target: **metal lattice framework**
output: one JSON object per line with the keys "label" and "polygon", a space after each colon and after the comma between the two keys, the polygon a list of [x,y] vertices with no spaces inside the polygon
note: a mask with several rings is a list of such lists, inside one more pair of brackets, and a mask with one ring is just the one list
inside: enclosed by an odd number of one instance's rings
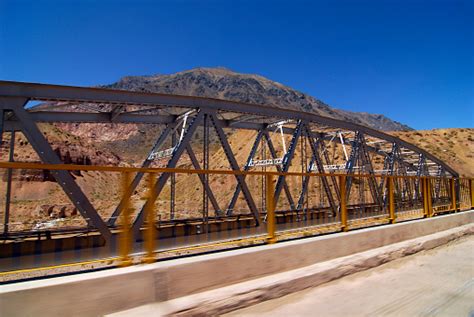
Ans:
{"label": "metal lattice framework", "polygon": [[[39,122],[142,124],[153,124],[163,127],[160,135],[142,163],[142,167],[148,167],[156,160],[165,160],[167,169],[176,167],[183,153],[187,153],[194,169],[209,169],[211,133],[216,136],[217,143],[222,148],[231,169],[235,171],[263,170],[270,169],[280,172],[295,170],[306,172],[315,171],[327,175],[321,178],[320,191],[329,208],[336,212],[339,205],[340,193],[335,174],[345,173],[348,177],[345,187],[347,201],[360,186],[349,176],[358,174],[381,175],[459,177],[455,171],[433,155],[399,138],[361,125],[308,113],[274,107],[207,98],[102,89],[0,81],[0,132],[20,131],[25,135],[43,163],[52,164],[62,163],[38,127]],[[121,202],[108,220],[102,218],[68,171],[51,171],[52,175],[78,210],[107,240],[111,235],[111,229],[124,206]],[[258,208],[252,190],[247,183],[245,175],[236,174],[236,188],[226,207],[220,206],[209,184],[208,174],[199,174],[199,180],[216,217],[232,216],[239,195],[243,195],[249,212],[259,225],[262,210]],[[285,175],[279,175],[274,194],[276,202],[283,192],[291,210],[302,210],[310,185],[309,176],[302,178],[299,196],[295,198]],[[172,183],[170,217],[174,218],[174,175],[170,173],[161,173],[157,180],[152,194],[138,213],[134,223],[134,229],[137,233],[144,221],[144,212],[157,198],[168,182]],[[234,130],[256,130],[252,146],[244,162],[239,163],[227,137]],[[409,201],[418,199],[420,185],[419,180],[413,183],[400,181],[395,184],[395,195],[403,200]],[[373,205],[382,206],[387,202],[385,185],[370,177],[367,184]],[[193,136],[199,128],[203,131],[202,161],[198,159],[192,147]],[[128,196],[132,194],[142,180],[143,174],[137,172],[128,189]],[[31,101],[47,102],[40,107],[26,108],[26,104]],[[439,194],[443,181],[437,181],[433,190]],[[208,204],[203,209],[203,218],[208,217]],[[171,148],[163,148],[167,141],[171,140]]]}

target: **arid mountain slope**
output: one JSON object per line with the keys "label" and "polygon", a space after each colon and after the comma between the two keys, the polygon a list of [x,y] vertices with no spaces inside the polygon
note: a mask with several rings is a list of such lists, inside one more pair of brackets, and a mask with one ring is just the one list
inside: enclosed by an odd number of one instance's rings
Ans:
{"label": "arid mountain slope", "polygon": [[416,145],[441,159],[457,171],[461,176],[468,177],[474,177],[474,129],[470,128],[458,128],[456,129],[443,129],[425,130],[405,132],[392,132],[392,134],[400,138]]}
{"label": "arid mountain slope", "polygon": [[411,130],[411,128],[379,114],[371,114],[363,112],[353,112],[336,109],[313,97],[258,75],[237,73],[223,68],[198,68],[169,75],[141,76],[132,76],[124,77],[114,84],[102,86],[106,88],[171,94],[199,96],[237,101],[256,104],[264,104],[284,108],[315,113],[321,115],[350,121],[384,131],[398,131]]}

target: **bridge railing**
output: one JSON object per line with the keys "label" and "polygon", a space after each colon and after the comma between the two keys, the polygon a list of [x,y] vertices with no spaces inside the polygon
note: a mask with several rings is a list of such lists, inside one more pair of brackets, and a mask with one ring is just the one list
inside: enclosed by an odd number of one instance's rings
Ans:
{"label": "bridge railing", "polygon": [[[55,165],[13,162],[0,162],[2,180],[0,186],[0,215],[3,229],[0,250],[0,280],[9,276],[34,276],[40,270],[56,273],[66,266],[75,271],[79,267],[93,268],[154,262],[164,258],[279,241],[393,223],[471,209],[473,205],[473,179],[463,178],[458,179],[429,177],[323,173],[279,172],[145,168],[101,166]],[[78,204],[72,204],[52,176],[59,172],[68,173],[74,177],[91,205],[111,235],[106,238],[92,222],[90,210],[77,208]],[[243,176],[252,196],[253,203],[241,193],[232,211],[226,207],[238,183],[236,176]],[[175,188],[161,178],[165,174],[175,178]],[[141,182],[130,192],[130,183],[141,174]],[[257,216],[250,210],[252,205],[256,208]],[[160,192],[156,195],[156,186],[161,186]]]}

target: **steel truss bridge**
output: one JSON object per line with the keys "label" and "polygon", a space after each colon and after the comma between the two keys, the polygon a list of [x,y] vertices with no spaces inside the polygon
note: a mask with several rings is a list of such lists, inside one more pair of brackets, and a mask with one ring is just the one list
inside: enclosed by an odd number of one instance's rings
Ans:
{"label": "steel truss bridge", "polygon": [[[227,219],[244,222],[249,226],[260,227],[266,220],[266,203],[265,190],[269,185],[264,179],[250,183],[251,172],[274,172],[277,176],[273,194],[279,223],[317,219],[331,223],[331,219],[340,221],[342,205],[347,205],[349,220],[364,219],[369,215],[380,216],[387,212],[390,195],[394,194],[397,211],[421,210],[422,218],[424,206],[423,198],[429,190],[431,207],[436,211],[456,211],[469,195],[470,181],[463,183],[453,169],[433,155],[412,144],[386,133],[363,126],[310,113],[260,105],[208,98],[42,84],[0,81],[0,129],[1,135],[21,131],[44,165],[49,166],[63,164],[40,129],[38,123],[143,124],[160,126],[160,133],[130,180],[120,201],[107,216],[96,210],[77,178],[68,169],[51,169],[50,173],[86,222],[88,230],[96,230],[107,242],[113,236],[126,202],[145,181],[144,172],[157,164],[169,170],[157,174],[151,192],[133,212],[133,230],[136,239],[140,239],[140,231],[145,222],[146,210],[153,208],[166,186],[170,204],[163,221],[164,225],[173,226],[184,221],[198,223],[196,233],[213,230],[209,224]],[[197,213],[187,219],[179,218],[175,200],[181,190],[176,180],[177,173],[184,173],[183,169],[175,170],[186,155],[193,171],[206,171],[196,174],[202,190],[203,199],[195,202]],[[219,150],[227,160],[234,188],[223,197],[221,190],[210,180],[212,174],[209,170]],[[10,167],[3,179],[7,184],[7,193],[3,224],[5,240],[21,234],[10,229],[11,171],[14,165],[4,163],[3,168]],[[248,148],[242,157],[242,150],[232,146],[232,137],[247,130]],[[14,140],[10,145],[10,164],[13,160]],[[31,102],[41,102],[40,106],[28,107]],[[388,181],[390,177],[395,178],[391,190]]]}

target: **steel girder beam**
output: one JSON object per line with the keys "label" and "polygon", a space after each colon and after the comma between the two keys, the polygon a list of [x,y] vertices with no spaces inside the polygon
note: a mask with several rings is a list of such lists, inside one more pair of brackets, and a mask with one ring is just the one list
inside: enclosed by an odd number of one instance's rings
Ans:
{"label": "steel girder beam", "polygon": [[[215,197],[209,185],[205,180],[205,178],[203,174],[197,174],[208,196],[215,211],[215,216],[220,216],[221,214],[220,215],[221,210]],[[188,144],[186,150],[189,156],[191,161],[194,168],[194,169],[198,170],[202,169],[192,149],[191,145]]]}
{"label": "steel girder beam", "polygon": [[459,176],[456,171],[434,156],[412,144],[390,135],[367,127],[344,121],[309,113],[274,107],[221,100],[209,98],[171,95],[95,88],[87,88],[53,85],[0,81],[0,96],[21,97],[34,100],[68,101],[83,102],[95,102],[112,104],[153,106],[171,106],[197,109],[204,107],[216,111],[224,111],[235,112],[287,119],[300,120],[319,123],[327,126],[354,131],[360,131],[368,135],[392,142],[396,142],[406,148],[423,154],[432,161],[441,165],[455,177]]}
{"label": "steel girder beam", "polygon": [[[283,159],[282,167],[281,172],[285,173],[288,172],[292,160],[297,146],[298,141],[301,135],[304,123],[300,120],[298,120],[297,124],[295,129],[287,151]],[[283,185],[285,181],[285,175],[279,175],[275,188],[274,196],[275,204],[277,204]]]}
{"label": "steel girder beam", "polygon": [[[333,184],[333,188],[334,187],[337,199],[340,200],[340,193],[338,184],[337,180],[335,176],[331,176],[331,180]],[[323,152],[323,156],[325,160],[326,164],[330,165],[331,163],[324,141],[321,144]],[[334,174],[334,171],[330,170],[329,172],[330,174]]]}
{"label": "steel girder beam", "polygon": [[82,112],[69,112],[47,111],[34,111],[30,111],[33,120],[39,122],[47,122],[52,123],[56,122],[87,123],[132,123],[155,124],[169,124],[175,122],[177,115],[148,115],[138,114],[116,113],[104,113]]}
{"label": "steel girder beam", "polygon": [[[364,151],[365,151],[364,147],[365,141],[363,133],[360,131],[356,131],[353,141],[351,143],[351,153],[348,160],[346,164],[347,175],[348,175],[346,183],[346,198],[349,202],[351,188],[353,182],[354,168],[359,162],[359,169],[362,165],[364,168],[367,160]],[[374,196],[374,201],[377,202],[377,197]],[[370,165],[368,169],[371,169]]]}
{"label": "steel girder beam", "polygon": [[[4,212],[3,231],[3,235],[8,236],[10,214],[11,198],[12,176],[13,171],[10,167],[7,171],[7,183],[5,197],[5,208]],[[9,162],[14,162],[15,135],[15,130],[12,130],[10,138],[9,157]],[[2,112],[4,111],[0,110]],[[1,145],[1,140],[0,143]]]}
{"label": "steel girder beam", "polygon": [[[37,122],[43,122],[52,123],[59,122],[92,123],[126,123],[161,124],[167,124],[175,122],[177,115],[141,115],[125,113],[118,114],[112,122],[110,113],[78,113],[72,112],[42,111],[37,112],[30,112],[33,119]],[[237,120],[220,120],[222,127],[231,127],[237,129],[256,130],[258,131],[266,128],[266,124],[250,122],[244,122]],[[16,121],[5,121],[6,129],[10,130],[15,127]],[[370,146],[366,146],[370,151],[379,154],[386,155],[388,154]],[[287,128],[283,128],[283,132],[286,134],[293,134],[293,129]],[[334,142],[340,142],[337,138]],[[325,141],[330,138],[325,137]]]}
{"label": "steel girder beam", "polygon": [[[64,122],[75,123],[111,123],[134,124],[167,124],[175,122],[178,115],[150,115],[138,114],[130,112],[115,114],[113,121],[112,118],[112,113],[78,112],[66,112],[38,110],[31,110],[30,112],[34,121],[48,123]],[[267,124],[261,123],[240,121],[236,119],[229,120],[219,119],[222,127],[229,128],[251,130],[261,130],[266,128]],[[283,132],[287,134],[292,134],[292,129],[288,128],[283,128]],[[12,124],[16,121],[5,121],[8,123]]]}
{"label": "steel girder beam", "polygon": [[[243,169],[244,171],[248,171],[249,170],[251,166],[250,165],[256,152],[258,148],[258,146],[263,136],[263,130],[259,130],[253,144],[245,165]],[[234,208],[241,190],[240,185],[238,182],[237,185],[233,195],[227,209],[226,214],[228,215],[232,215],[233,208]]]}
{"label": "steel girder beam", "polygon": [[[248,171],[250,167],[250,163],[255,155],[258,148],[258,145],[263,138],[264,138],[269,148],[270,153],[273,159],[277,159],[276,151],[267,130],[259,130],[254,143],[247,159],[246,164],[244,167],[244,171]],[[227,215],[231,215],[234,207],[237,201],[238,196],[240,193],[241,189],[238,183],[235,191],[230,202],[227,211]],[[283,184],[285,192],[287,198],[291,208],[294,209],[294,202],[291,193],[285,180],[284,179]],[[275,165],[278,172],[283,171],[279,165]]]}
{"label": "steel girder beam", "polygon": [[[302,184],[302,188],[300,193],[297,205],[296,210],[301,210],[303,206],[305,195],[307,194],[309,179],[310,181],[310,176],[305,175],[303,178]],[[312,167],[315,161],[314,156],[313,154],[309,164],[307,168],[306,172],[309,173],[312,171]],[[318,138],[315,143],[315,146],[317,150],[321,141],[321,140],[322,139]],[[309,142],[312,142],[311,138]]]}
{"label": "steel girder beam", "polygon": [[[352,147],[350,157],[346,165],[347,173],[349,176],[347,179],[346,186],[347,199],[349,200],[352,183],[352,177],[351,177],[354,173],[353,169],[357,163],[365,168],[367,166],[369,175],[374,175],[374,173],[370,157],[367,148],[364,134],[360,131],[356,131],[354,139],[351,143]],[[379,193],[376,181],[373,177],[368,179],[369,187],[373,200],[376,204],[381,205],[382,203],[380,199]]]}
{"label": "steel girder beam", "polygon": [[[317,138],[314,144],[314,149],[311,149],[313,153],[315,149],[319,154],[319,148],[322,148],[323,157],[326,162],[326,164],[330,165],[330,160],[324,144],[324,140],[321,138]],[[306,175],[303,179],[302,189],[299,198],[297,208],[298,210],[302,208],[304,201],[304,197],[306,194],[308,189],[308,185],[310,177]],[[316,164],[319,173],[327,173],[324,169],[324,165],[322,162],[322,158],[318,156],[318,161],[313,154],[309,165],[307,169],[307,173],[310,173],[312,170],[312,165]],[[324,180],[322,181],[326,195],[332,209],[335,210],[335,203],[331,191],[329,184],[327,181],[325,176],[323,176]],[[339,188],[335,176],[331,176],[331,180],[338,200],[340,199]],[[312,135],[307,138],[313,143]],[[330,175],[334,173],[333,171],[329,171]]]}
{"label": "steel girder beam", "polygon": [[[384,174],[386,174],[391,176],[395,174],[394,173],[395,164],[397,160],[397,154],[398,144],[396,143],[392,143],[392,147],[391,151],[384,159],[383,171],[389,171]],[[384,186],[385,182],[385,178],[381,178],[378,189],[379,193],[382,193],[382,198],[383,204],[385,207],[388,203],[387,186]],[[396,179],[394,182],[395,191],[395,195],[397,195],[398,189],[398,182]]]}
{"label": "steel girder beam", "polygon": [[[302,183],[302,187],[297,204],[296,209],[297,210],[302,210],[303,208],[304,200],[305,196],[307,193],[308,189],[308,185],[310,177],[308,176],[304,176],[303,179]],[[314,163],[314,160],[311,160],[310,163],[309,167],[307,168],[306,172],[309,173],[311,172],[311,167]]]}
{"label": "steel girder beam", "polygon": [[[138,172],[135,176],[132,182],[129,187],[128,187],[124,196],[108,220],[108,224],[113,226],[116,222],[118,217],[122,211],[125,201],[129,199],[133,194],[135,190],[139,184],[144,175],[142,172]],[[149,159],[151,154],[158,150],[164,142],[172,130],[173,126],[169,123],[162,132],[150,151],[147,157],[143,162],[141,166],[142,168],[146,168],[150,166],[153,161],[152,159]]]}
{"label": "steel girder beam", "polygon": [[[224,152],[231,167],[235,171],[241,171],[230,146],[227,140],[227,138],[220,123],[215,114],[216,113],[210,113],[210,118],[216,132],[219,140],[223,148]],[[260,216],[257,208],[245,181],[244,175],[240,174],[235,174],[238,183],[243,193],[245,199],[250,210],[255,218],[256,226],[259,226],[260,222]]]}
{"label": "steel girder beam", "polygon": [[425,170],[426,160],[423,154],[421,153],[419,153],[418,163],[416,167],[417,168],[416,173],[417,178],[415,180],[415,192],[418,198],[418,195],[420,187],[420,177],[425,175]]}
{"label": "steel girder beam", "polygon": [[[404,191],[406,192],[410,202],[411,203],[413,204],[412,189],[410,179],[404,177],[403,182],[405,185],[405,187],[400,189],[397,181],[395,188],[397,197],[401,200],[402,200]],[[397,162],[398,166],[397,170],[399,175],[403,176],[407,176],[407,167],[408,163],[402,159],[401,149],[399,145],[398,144],[395,150],[395,158]],[[417,190],[415,193],[415,199],[417,198],[418,192]],[[408,167],[413,168],[413,165]]]}
{"label": "steel girder beam", "polygon": [[110,119],[113,123],[116,120],[119,115],[123,112],[124,106],[120,105],[116,105],[112,110],[110,114]]}
{"label": "steel girder beam", "polygon": [[[137,216],[133,225],[133,230],[135,237],[138,237],[139,231],[144,221],[145,211],[152,207],[165,185],[170,176],[170,173],[162,173],[158,179],[149,198],[148,198],[140,211]],[[167,164],[166,168],[174,168],[179,160],[182,154],[188,145],[195,131],[202,120],[204,115],[203,111],[198,111],[197,115],[194,118],[188,129],[186,131],[181,141],[174,149],[172,155]]]}
{"label": "steel girder beam", "polygon": [[[31,118],[30,115],[24,108],[28,100],[24,98],[5,98],[0,97],[0,105],[3,110],[11,110],[19,120],[23,133],[42,161],[47,164],[61,164],[63,163],[52,149],[51,146]],[[85,218],[89,224],[94,226],[102,235],[108,241],[111,237],[110,230],[90,202],[80,187],[75,181],[69,171],[59,171],[51,171],[51,174],[80,213]]]}
{"label": "steel girder beam", "polygon": [[[377,148],[369,145],[366,143],[365,147],[369,152],[380,155],[384,156],[386,160],[387,159],[389,158],[391,153],[388,153]],[[402,164],[407,167],[411,168],[415,168],[415,165],[411,163],[404,161],[400,158],[398,163]],[[325,137],[321,137],[326,141],[331,140],[331,137],[327,136],[323,136]],[[341,143],[339,139],[337,138],[331,141],[341,144],[339,143]],[[319,134],[323,134],[321,133],[312,133],[313,137],[315,137]],[[400,148],[399,144],[394,142],[394,144],[397,144],[397,147]]]}
{"label": "steel girder beam", "polygon": [[367,150],[365,138],[363,134],[360,135],[361,149],[361,160],[364,167],[368,167],[368,174],[372,176],[368,178],[369,187],[373,200],[373,202],[380,206],[382,205],[382,201],[381,201],[377,185],[376,180],[373,176],[374,176],[374,172],[372,163],[369,152]]}
{"label": "steel girder beam", "polygon": [[[272,157],[272,159],[274,159],[278,158],[275,147],[274,146],[269,134],[267,130],[264,131],[264,136],[266,140],[266,142],[268,146],[269,151]],[[286,179],[283,179],[283,188],[289,204],[292,209],[296,208],[295,207],[294,201],[289,188],[286,182]],[[277,165],[275,166],[278,172],[282,172],[282,170],[281,166]]]}
{"label": "steel girder beam", "polygon": [[[203,120],[204,125],[203,130],[203,140],[202,144],[203,148],[202,150],[203,166],[204,170],[209,170],[209,114],[205,114]],[[202,192],[202,215],[205,232],[209,232],[208,220],[209,218],[209,202],[207,193],[206,189],[208,188],[209,180],[209,174],[204,174],[203,177],[204,182],[203,185],[204,189]]]}
{"label": "steel girder beam", "polygon": [[[391,151],[384,159],[383,171],[389,171],[385,173],[390,176],[394,175],[395,161],[396,163],[398,144],[396,143],[392,143],[392,147]],[[383,189],[384,181],[383,177],[380,181],[379,188],[379,192],[385,192],[387,191]],[[385,193],[383,196],[384,196],[385,199]]]}
{"label": "steel girder beam", "polygon": [[[314,142],[311,136],[310,143],[309,141],[312,154],[312,159],[316,165],[319,173],[325,173],[324,166],[321,158],[319,154],[319,144]],[[337,209],[336,204],[333,197],[329,183],[326,176],[320,176],[322,183],[331,208],[336,215]],[[310,130],[305,126],[306,135],[311,135]],[[335,188],[337,188],[337,184],[334,184]]]}
{"label": "steel girder beam", "polygon": [[[37,122],[47,122],[51,123],[56,122],[97,123],[126,123],[161,124],[165,124],[175,122],[177,115],[138,115],[123,113],[116,116],[112,122],[111,118],[112,114],[108,113],[85,113],[63,112],[49,111],[51,112],[41,111],[31,113],[32,118]],[[220,120],[222,127],[230,127],[238,129],[257,130],[265,129],[266,124],[250,122],[243,122],[236,120]],[[20,130],[17,121],[6,120],[5,123],[5,130],[11,130],[13,129]],[[371,152],[387,156],[388,154],[373,147],[367,145],[367,149]],[[292,134],[293,130],[289,128],[283,128],[283,133],[288,134]],[[404,162],[407,166],[414,167],[414,165],[408,162]],[[340,142],[337,138],[334,142]],[[325,139],[329,139],[327,136]]]}
{"label": "steel girder beam", "polygon": [[441,184],[442,182],[441,177],[445,176],[444,175],[444,171],[442,167],[443,166],[438,166],[437,174],[436,178],[437,176],[435,187],[435,198],[438,199],[440,198]]}
{"label": "steel girder beam", "polygon": [[[3,139],[4,123],[4,110],[2,109],[0,109],[0,146],[2,143]],[[13,130],[14,132],[14,129]]]}
{"label": "steel girder beam", "polygon": [[[173,220],[175,216],[175,192],[176,178],[176,174],[174,173],[170,175],[170,219]],[[175,130],[173,130],[171,136],[171,146],[173,149],[176,145],[176,137]]]}
{"label": "steel girder beam", "polygon": [[346,200],[349,201],[350,194],[350,190],[352,185],[352,179],[351,175],[355,174],[354,173],[353,171],[354,167],[357,163],[359,156],[360,147],[360,143],[358,141],[360,131],[356,131],[354,139],[351,143],[351,152],[345,168],[347,172],[346,172],[348,176],[346,182]]}

